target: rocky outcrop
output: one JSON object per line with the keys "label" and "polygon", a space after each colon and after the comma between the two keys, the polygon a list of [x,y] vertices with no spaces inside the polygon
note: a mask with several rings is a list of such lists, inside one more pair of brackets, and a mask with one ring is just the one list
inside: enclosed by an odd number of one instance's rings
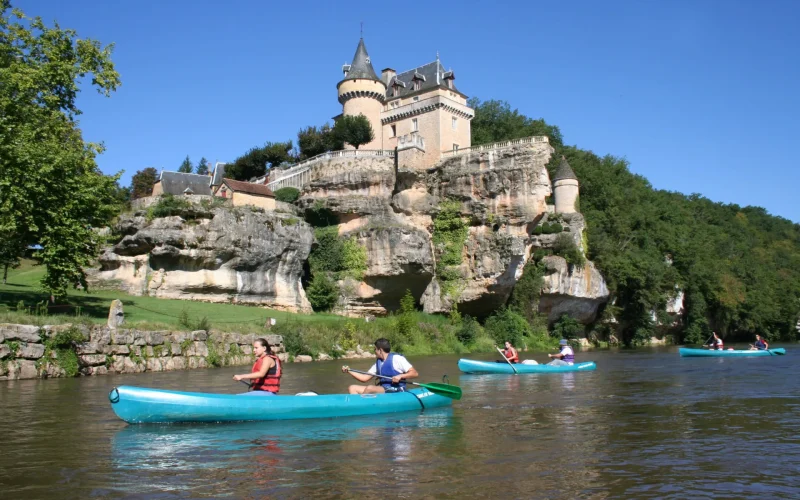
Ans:
{"label": "rocky outcrop", "polygon": [[99,268],[90,273],[90,280],[96,286],[112,286],[123,289],[132,294],[167,298],[255,304],[288,311],[311,311],[301,283],[303,268],[313,241],[312,229],[296,216],[247,207],[206,209],[194,206],[182,214],[148,220],[142,211],[122,216],[114,230],[120,237],[116,244],[106,249],[99,259]]}
{"label": "rocky outcrop", "polygon": [[543,292],[539,302],[539,312],[547,315],[549,321],[555,321],[563,314],[568,314],[583,323],[589,323],[595,320],[599,307],[607,301],[609,294],[606,284],[602,276],[596,269],[593,263],[588,262],[582,267],[568,265],[564,258],[556,256],[547,256],[542,259],[546,267]]}

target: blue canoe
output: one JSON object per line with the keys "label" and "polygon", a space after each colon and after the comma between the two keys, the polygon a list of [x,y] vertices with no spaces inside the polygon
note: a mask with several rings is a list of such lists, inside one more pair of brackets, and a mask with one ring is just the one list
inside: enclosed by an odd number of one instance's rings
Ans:
{"label": "blue canoe", "polygon": [[[595,362],[584,362],[565,366],[554,366],[542,364],[533,365],[531,364],[513,364],[519,374],[541,373],[558,373],[584,371],[592,371],[596,369]],[[459,359],[458,366],[461,371],[467,373],[484,373],[513,374],[515,370],[507,363],[490,362],[466,359]]]}
{"label": "blue canoe", "polygon": [[451,399],[433,393],[425,389],[415,389],[404,393],[365,395],[350,395],[344,394],[305,396],[262,396],[184,392],[152,389],[129,386],[121,386],[109,392],[109,399],[117,416],[128,423],[226,422],[301,419],[341,417],[408,411],[447,406],[451,404]]}
{"label": "blue canoe", "polygon": [[780,348],[764,350],[717,350],[694,348],[679,348],[680,357],[743,357],[766,356],[785,355],[785,348]]}

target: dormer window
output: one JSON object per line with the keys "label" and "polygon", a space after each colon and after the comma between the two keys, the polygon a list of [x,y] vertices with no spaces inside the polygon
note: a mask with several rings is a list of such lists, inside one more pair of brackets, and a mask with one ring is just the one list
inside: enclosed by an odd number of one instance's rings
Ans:
{"label": "dormer window", "polygon": [[413,90],[416,91],[420,90],[421,84],[422,83],[418,80],[414,80],[413,85]]}

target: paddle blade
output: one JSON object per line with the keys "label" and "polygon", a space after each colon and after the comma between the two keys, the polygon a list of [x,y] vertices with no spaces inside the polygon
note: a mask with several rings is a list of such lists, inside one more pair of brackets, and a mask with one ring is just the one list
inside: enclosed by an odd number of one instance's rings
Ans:
{"label": "paddle blade", "polygon": [[462,389],[458,386],[448,384],[438,383],[428,383],[424,384],[418,384],[433,393],[456,400],[460,400],[462,396]]}

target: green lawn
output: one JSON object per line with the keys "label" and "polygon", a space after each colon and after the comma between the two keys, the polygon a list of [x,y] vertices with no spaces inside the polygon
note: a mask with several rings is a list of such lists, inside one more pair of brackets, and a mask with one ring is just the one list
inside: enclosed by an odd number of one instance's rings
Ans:
{"label": "green lawn", "polygon": [[[31,261],[24,261],[18,269],[9,270],[8,281],[5,285],[0,284],[0,322],[21,322],[26,319],[41,324],[73,322],[78,314],[81,320],[102,324],[106,322],[110,304],[113,299],[119,299],[123,301],[126,324],[144,329],[173,328],[186,329],[181,324],[181,316],[188,316],[189,324],[194,325],[203,317],[207,317],[213,328],[224,331],[252,332],[263,332],[263,325],[268,317],[276,318],[278,322],[292,321],[313,322],[339,322],[345,318],[329,314],[295,314],[251,306],[164,299],[142,296],[133,296],[119,291],[99,290],[89,292],[71,291],[66,299],[60,300],[53,306],[49,307],[46,315],[40,314],[38,318],[31,318],[30,314],[36,316],[37,304],[47,303],[48,296],[40,290],[39,283],[45,269]],[[20,300],[24,303],[26,312],[17,311]]]}

